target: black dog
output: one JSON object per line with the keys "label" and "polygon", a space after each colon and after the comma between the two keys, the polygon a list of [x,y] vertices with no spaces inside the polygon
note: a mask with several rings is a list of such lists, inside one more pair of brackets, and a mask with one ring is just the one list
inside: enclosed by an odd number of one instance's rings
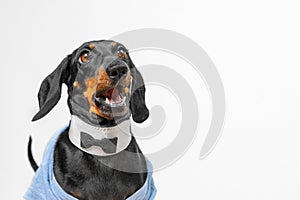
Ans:
{"label": "black dog", "polygon": [[[147,162],[132,135],[126,147],[117,153],[117,142],[123,138],[106,139],[99,141],[91,136],[88,131],[80,133],[80,143],[74,143],[70,135],[73,119],[75,124],[75,118],[88,127],[98,129],[113,128],[129,119],[132,113],[133,121],[140,123],[148,118],[149,112],[145,104],[145,89],[143,79],[130,58],[127,49],[121,44],[111,41],[102,40],[85,43],[65,58],[53,72],[45,78],[41,85],[38,96],[40,109],[38,113],[34,116],[33,121],[37,120],[43,117],[56,105],[60,98],[62,82],[68,86],[68,104],[72,118],[70,125],[59,136],[55,146],[53,158],[53,170],[56,181],[67,194],[80,200],[119,199],[124,199],[128,198],[140,189],[148,179],[147,172]],[[32,157],[30,140],[28,147],[28,155],[32,166],[36,171],[38,167]],[[100,149],[100,154],[90,152],[89,148],[96,146],[98,141]],[[120,168],[133,170],[132,171],[120,170]],[[86,144],[95,139],[94,143]]]}

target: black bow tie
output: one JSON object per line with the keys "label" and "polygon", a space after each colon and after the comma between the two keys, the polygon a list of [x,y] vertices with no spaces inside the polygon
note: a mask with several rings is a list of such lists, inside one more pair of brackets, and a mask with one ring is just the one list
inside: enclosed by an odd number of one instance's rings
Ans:
{"label": "black bow tie", "polygon": [[81,140],[81,147],[84,148],[88,148],[92,146],[97,146],[101,147],[104,152],[107,153],[115,153],[116,151],[117,144],[118,138],[116,137],[110,139],[104,138],[100,140],[94,138],[90,135],[84,132],[80,132]]}

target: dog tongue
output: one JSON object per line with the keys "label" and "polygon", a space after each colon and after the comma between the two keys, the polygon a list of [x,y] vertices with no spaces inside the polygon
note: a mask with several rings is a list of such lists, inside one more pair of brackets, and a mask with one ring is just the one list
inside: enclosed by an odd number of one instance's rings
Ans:
{"label": "dog tongue", "polygon": [[121,98],[119,94],[119,92],[117,88],[112,88],[108,90],[103,93],[103,96],[107,98],[108,98],[109,102],[112,104],[112,103],[116,104],[121,102]]}

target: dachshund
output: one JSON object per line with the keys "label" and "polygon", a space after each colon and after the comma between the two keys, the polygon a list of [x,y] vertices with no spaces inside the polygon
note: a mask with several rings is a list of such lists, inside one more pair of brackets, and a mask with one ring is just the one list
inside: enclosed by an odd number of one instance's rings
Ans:
{"label": "dachshund", "polygon": [[43,80],[38,93],[39,109],[38,113],[33,117],[32,121],[39,120],[49,113],[58,102],[61,96],[61,88],[63,83],[67,85],[68,91],[68,105],[71,116],[70,124],[58,131],[50,141],[44,153],[42,164],[38,166],[34,160],[31,150],[31,136],[28,144],[28,155],[31,165],[36,172],[32,182],[25,195],[25,200],[58,199],[100,200],[147,199],[154,199],[156,192],[152,176],[152,166],[142,153],[130,129],[130,116],[136,123],[142,123],[150,115],[145,103],[145,88],[143,79],[140,73],[133,63],[125,46],[114,41],[108,40],[86,42],[71,54],[65,57],[56,69]]}

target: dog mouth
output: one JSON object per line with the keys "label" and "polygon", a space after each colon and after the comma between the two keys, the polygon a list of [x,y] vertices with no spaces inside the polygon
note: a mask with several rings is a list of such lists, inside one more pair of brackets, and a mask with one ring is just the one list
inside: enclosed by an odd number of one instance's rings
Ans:
{"label": "dog mouth", "polygon": [[96,92],[95,97],[95,103],[101,113],[108,116],[121,116],[126,114],[127,107],[128,103],[129,89],[128,87],[120,86],[117,86],[99,91]]}
{"label": "dog mouth", "polygon": [[103,91],[97,92],[95,100],[96,103],[99,103],[99,105],[103,105],[102,104],[107,106],[114,107],[122,106],[125,104],[126,98],[128,96],[126,96],[123,88],[118,87],[114,87]]}

